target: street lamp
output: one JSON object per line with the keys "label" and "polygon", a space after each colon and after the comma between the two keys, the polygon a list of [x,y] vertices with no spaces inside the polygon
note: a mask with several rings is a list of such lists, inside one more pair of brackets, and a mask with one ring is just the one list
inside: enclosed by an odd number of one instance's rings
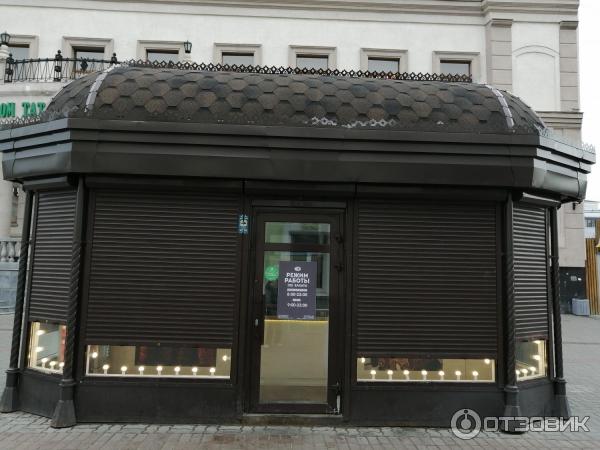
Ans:
{"label": "street lamp", "polygon": [[8,46],[10,42],[11,37],[10,34],[5,31],[6,32],[1,33],[0,36],[0,46],[3,45],[4,45]]}
{"label": "street lamp", "polygon": [[191,42],[186,40],[183,44],[185,53],[190,55],[192,47],[192,43]]}

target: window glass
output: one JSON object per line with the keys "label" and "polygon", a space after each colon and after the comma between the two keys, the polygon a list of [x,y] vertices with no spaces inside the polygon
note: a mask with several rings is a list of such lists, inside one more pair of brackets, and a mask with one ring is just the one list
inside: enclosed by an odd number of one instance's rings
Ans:
{"label": "window glass", "polygon": [[231,362],[231,349],[194,347],[147,346],[134,346],[89,345],[87,349],[87,374],[96,376],[173,377],[229,379]]}
{"label": "window glass", "polygon": [[468,61],[446,61],[442,60],[440,63],[440,72],[443,74],[460,75],[464,75],[471,76],[471,63]]}
{"label": "window glass", "polygon": [[105,60],[104,51],[104,47],[74,47],[73,49],[74,59],[84,59]]}
{"label": "window glass", "polygon": [[55,323],[46,323],[34,322],[30,324],[30,332],[29,343],[30,341],[28,364],[29,367],[37,370],[54,373],[62,373],[64,362],[64,353],[66,333],[66,326]]}
{"label": "window glass", "polygon": [[532,341],[517,342],[516,355],[516,372],[518,381],[523,381],[529,379],[544,377],[547,375],[547,361],[546,340],[534,340]]}
{"label": "window glass", "polygon": [[357,360],[357,381],[366,382],[493,382],[495,378],[495,359],[470,359],[420,358],[389,357],[383,358],[377,357],[359,356]]}
{"label": "window glass", "polygon": [[233,65],[254,65],[254,54],[252,53],[222,52],[222,64]]}
{"label": "window glass", "polygon": [[30,58],[29,53],[29,45],[25,45],[15,44],[16,45],[11,45],[7,48],[10,55],[11,53],[14,60],[19,60],[28,59]]}
{"label": "window glass", "polygon": [[399,58],[377,58],[369,57],[368,62],[368,70],[372,72],[381,72],[390,73],[388,72],[396,73],[400,71],[400,62]]}
{"label": "window glass", "polygon": [[329,244],[330,224],[314,223],[302,223],[280,222],[267,222],[265,225],[265,243],[272,243],[308,244],[325,245]]}
{"label": "window glass", "polygon": [[302,69],[306,68],[309,69],[321,69],[325,70],[328,69],[328,61],[329,59],[327,55],[297,55],[296,60],[296,67]]}
{"label": "window glass", "polygon": [[146,50],[146,56],[147,60],[153,62],[177,62],[179,59],[179,52],[176,50]]}

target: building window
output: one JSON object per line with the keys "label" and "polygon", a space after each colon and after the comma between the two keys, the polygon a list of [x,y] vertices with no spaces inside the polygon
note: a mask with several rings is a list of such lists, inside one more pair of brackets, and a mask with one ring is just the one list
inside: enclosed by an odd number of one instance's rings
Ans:
{"label": "building window", "polygon": [[198,347],[180,347],[139,345],[123,346],[101,345],[89,345],[87,349],[87,375],[96,376],[108,376],[184,378],[230,379],[231,357],[231,349]]}
{"label": "building window", "polygon": [[585,219],[586,221],[586,227],[589,227],[594,228],[595,226],[596,219]]}
{"label": "building window", "polygon": [[471,76],[471,61],[463,61],[441,60],[440,63],[440,73],[444,74],[459,75],[464,75]]}
{"label": "building window", "polygon": [[357,381],[362,382],[493,382],[495,378],[495,359],[460,359],[428,358],[382,357],[368,357],[362,356],[357,358]]}
{"label": "building window", "polygon": [[321,69],[325,70],[329,67],[328,55],[297,55],[295,67],[302,69]]}
{"label": "building window", "polygon": [[237,65],[238,66],[243,65],[245,66],[260,65],[262,56],[262,49],[261,45],[253,44],[239,44],[217,43],[214,46],[213,61],[217,64]]}
{"label": "building window", "polygon": [[396,73],[400,71],[400,58],[368,58],[368,71],[375,72]]}
{"label": "building window", "polygon": [[235,65],[239,66],[241,65],[250,66],[254,65],[254,53],[244,53],[222,52],[222,64],[231,65],[229,66]]}
{"label": "building window", "polygon": [[375,72],[383,72],[387,73],[391,72],[396,73],[408,72],[408,53],[406,50],[388,49],[362,48],[361,51],[361,70]]}
{"label": "building window", "polygon": [[290,59],[289,61],[290,67],[295,67],[301,69],[313,69],[320,70],[335,69],[337,61],[336,60],[336,49],[333,47],[316,47],[312,46],[308,47],[290,46]]}
{"label": "building window", "polygon": [[73,55],[75,59],[101,60],[104,60],[105,55],[105,51],[104,47],[73,47]]}
{"label": "building window", "polygon": [[473,52],[434,52],[432,69],[433,73],[449,75],[461,75],[470,76],[475,83],[482,79],[479,59],[479,53]]}
{"label": "building window", "polygon": [[518,381],[524,381],[530,379],[546,377],[547,375],[547,359],[546,340],[533,340],[531,341],[522,341],[517,343],[516,352],[516,373]]}
{"label": "building window", "polygon": [[16,44],[8,46],[8,50],[9,54],[12,54],[12,58],[15,60],[22,60],[30,58],[30,49],[28,44]]}
{"label": "building window", "polygon": [[171,50],[165,49],[146,49],[146,60],[152,62],[175,62],[179,61],[179,51],[176,49]]}
{"label": "building window", "polygon": [[28,366],[33,369],[50,373],[62,373],[64,362],[64,354],[66,334],[66,326],[55,323],[47,323],[33,322],[30,324],[29,349],[29,353]]}
{"label": "building window", "polygon": [[20,193],[21,192],[19,183],[13,183],[12,190],[12,196],[11,219],[11,226],[18,226],[19,199]]}

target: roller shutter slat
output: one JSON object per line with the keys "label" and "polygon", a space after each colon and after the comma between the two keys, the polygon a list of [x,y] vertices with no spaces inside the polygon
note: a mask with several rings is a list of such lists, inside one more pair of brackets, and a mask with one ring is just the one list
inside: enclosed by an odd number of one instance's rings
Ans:
{"label": "roller shutter slat", "polygon": [[119,192],[106,190],[97,192],[96,198],[86,342],[98,344],[152,344],[220,347],[231,348],[233,339],[235,308],[238,296],[239,276],[239,258],[237,224],[240,202],[239,197],[205,197],[192,193]]}
{"label": "roller shutter slat", "polygon": [[547,243],[547,212],[545,208],[521,205],[515,205],[513,212],[513,234],[515,261],[515,299],[516,337],[520,340],[548,337],[548,293],[547,278],[548,274]]}
{"label": "roller shutter slat", "polygon": [[436,357],[475,358],[486,357],[494,358],[497,354],[496,209],[493,204],[477,204],[422,202],[402,202],[392,203],[360,201],[358,214],[357,281],[357,310],[356,314],[357,350],[360,355],[387,356],[406,356],[429,355]]}
{"label": "roller shutter slat", "polygon": [[29,312],[29,321],[46,321],[64,323],[66,320],[69,292],[73,237],[76,201],[76,190],[56,191],[39,192],[36,217],[34,251]]}

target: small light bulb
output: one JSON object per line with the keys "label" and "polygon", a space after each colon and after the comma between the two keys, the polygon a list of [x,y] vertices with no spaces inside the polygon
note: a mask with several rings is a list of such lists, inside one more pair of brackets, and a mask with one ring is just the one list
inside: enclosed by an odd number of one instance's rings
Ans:
{"label": "small light bulb", "polygon": [[103,370],[105,375],[107,375],[108,370],[110,366],[108,364],[104,364],[102,367]]}
{"label": "small light bulb", "polygon": [[406,380],[409,380],[409,376],[410,374],[409,370],[406,370],[406,368],[403,372],[404,375]]}
{"label": "small light bulb", "polygon": [[198,369],[197,367],[193,367],[192,370],[193,375],[197,375]]}
{"label": "small light bulb", "polygon": [[62,369],[63,369],[64,365],[64,362],[60,362],[59,364],[59,368]]}
{"label": "small light bulb", "polygon": [[47,362],[48,362],[48,358],[45,357],[41,359],[42,366],[44,369]]}
{"label": "small light bulb", "polygon": [[143,376],[143,373],[145,369],[145,367],[144,366],[140,366],[139,365],[138,370],[141,376],[142,374]]}
{"label": "small light bulb", "polygon": [[360,361],[363,365],[366,361],[366,358],[365,357],[362,357],[361,356]]}
{"label": "small light bulb", "polygon": [[485,358],[484,361],[485,364],[488,365],[491,363],[491,360],[487,358]]}
{"label": "small light bulb", "polygon": [[126,368],[128,367],[124,365],[120,367],[121,371],[121,374],[124,375],[125,375],[128,368]]}
{"label": "small light bulb", "polygon": [[216,368],[215,367],[211,367],[209,370],[209,371],[211,375],[211,376],[215,374],[216,370]]}
{"label": "small light bulb", "polygon": [[538,340],[534,340],[534,342],[533,340],[534,344],[538,345],[541,344],[542,341]]}
{"label": "small light bulb", "polygon": [[534,367],[532,365],[529,369],[532,374],[536,372],[538,370]]}
{"label": "small light bulb", "polygon": [[92,352],[91,356],[94,360],[95,359],[98,357],[98,352]]}
{"label": "small light bulb", "polygon": [[376,370],[372,370],[370,371],[371,379],[374,380],[375,380],[376,376]]}
{"label": "small light bulb", "polygon": [[223,355],[222,359],[225,363],[229,358],[228,355]]}
{"label": "small light bulb", "polygon": [[461,375],[462,375],[461,371],[457,370],[456,372],[455,370],[455,375],[458,381],[459,380],[461,379]]}
{"label": "small light bulb", "polygon": [[177,365],[174,369],[175,375],[179,375],[181,368],[178,366]]}
{"label": "small light bulb", "polygon": [[525,369],[521,369],[522,374],[525,376],[527,376],[528,372],[528,370],[524,368]]}
{"label": "small light bulb", "polygon": [[473,370],[472,375],[475,381],[479,380],[478,379],[479,374],[478,371],[474,371]]}
{"label": "small light bulb", "polygon": [[428,372],[426,370],[422,370],[421,373],[423,380],[427,380],[427,376]]}
{"label": "small light bulb", "polygon": [[39,346],[35,348],[35,352],[38,353],[43,351],[44,349],[44,347]]}
{"label": "small light bulb", "polygon": [[520,371],[518,370],[514,371],[516,372],[517,378],[520,374]]}
{"label": "small light bulb", "polygon": [[389,381],[390,380],[394,379],[393,378],[393,372],[392,370],[388,370],[387,373]]}
{"label": "small light bulb", "polygon": [[57,363],[56,361],[50,361],[49,365],[52,370],[54,370],[54,368]]}
{"label": "small light bulb", "polygon": [[37,330],[36,334],[37,336],[41,336],[41,335],[45,334],[45,330],[39,329],[41,330]]}
{"label": "small light bulb", "polygon": [[537,361],[540,361],[541,359],[540,355],[536,355],[538,354],[534,355],[533,354],[532,358]]}
{"label": "small light bulb", "polygon": [[440,378],[440,380],[444,380],[445,374],[446,373],[442,370],[441,369],[438,373],[438,374]]}
{"label": "small light bulb", "polygon": [[156,368],[157,374],[160,376],[162,372],[163,368],[163,366],[162,365],[158,365]]}

